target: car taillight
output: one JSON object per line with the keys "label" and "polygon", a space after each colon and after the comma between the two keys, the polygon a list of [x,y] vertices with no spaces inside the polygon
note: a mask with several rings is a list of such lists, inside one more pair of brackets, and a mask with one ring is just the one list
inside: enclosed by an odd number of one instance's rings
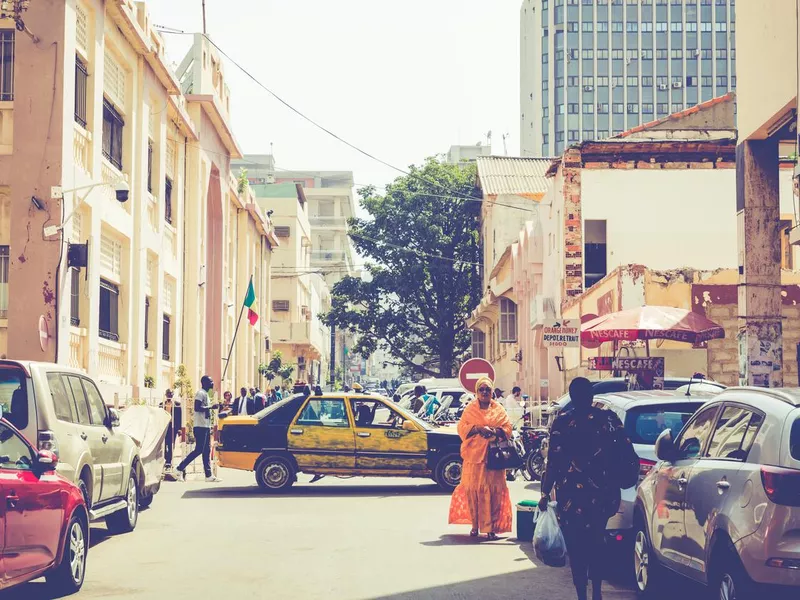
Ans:
{"label": "car taillight", "polygon": [[58,446],[54,432],[47,430],[39,431],[37,438],[37,445],[39,450],[45,450],[52,451],[58,457]]}
{"label": "car taillight", "polygon": [[761,477],[763,486],[766,494],[771,501],[776,504],[790,506],[800,506],[800,470],[771,466],[761,466]]}
{"label": "car taillight", "polygon": [[640,458],[639,461],[639,483],[643,480],[656,464],[656,461]]}

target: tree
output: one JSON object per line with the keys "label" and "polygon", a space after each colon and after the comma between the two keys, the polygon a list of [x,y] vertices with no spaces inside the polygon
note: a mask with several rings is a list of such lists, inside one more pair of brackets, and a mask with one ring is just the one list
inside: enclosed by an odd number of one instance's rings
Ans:
{"label": "tree", "polygon": [[379,348],[386,350],[397,365],[412,373],[450,377],[470,346],[470,336],[464,322],[481,297],[481,254],[479,230],[480,194],[476,187],[476,167],[445,164],[431,157],[422,166],[411,166],[409,175],[398,177],[381,196],[373,186],[359,189],[360,203],[373,219],[350,219],[349,234],[360,255],[367,259],[366,278],[346,277],[333,287],[331,310],[324,317],[326,324],[354,331],[357,339],[353,352],[367,357]]}
{"label": "tree", "polygon": [[295,365],[290,363],[284,363],[281,351],[275,351],[269,363],[262,363],[259,367],[260,373],[266,377],[269,382],[272,382],[276,376],[281,377],[282,383],[286,383],[291,384],[293,374],[295,369]]}

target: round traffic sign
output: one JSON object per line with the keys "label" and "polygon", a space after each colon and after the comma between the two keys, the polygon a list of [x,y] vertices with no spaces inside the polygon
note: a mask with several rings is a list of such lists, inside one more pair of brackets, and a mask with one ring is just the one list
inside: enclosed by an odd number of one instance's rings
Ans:
{"label": "round traffic sign", "polygon": [[49,334],[46,320],[44,316],[45,315],[41,315],[38,322],[38,332],[41,350],[46,353],[49,343]]}
{"label": "round traffic sign", "polygon": [[[592,340],[584,340],[582,337],[581,342],[581,346],[587,349],[595,349],[600,347],[601,342]],[[581,317],[581,324],[583,324],[594,319],[598,318],[598,315],[592,314],[586,314]]]}
{"label": "round traffic sign", "polygon": [[493,381],[495,378],[495,371],[491,363],[484,359],[480,358],[472,358],[463,363],[459,372],[459,379],[462,386],[468,393],[475,393],[475,386],[478,380],[483,377],[487,377]]}

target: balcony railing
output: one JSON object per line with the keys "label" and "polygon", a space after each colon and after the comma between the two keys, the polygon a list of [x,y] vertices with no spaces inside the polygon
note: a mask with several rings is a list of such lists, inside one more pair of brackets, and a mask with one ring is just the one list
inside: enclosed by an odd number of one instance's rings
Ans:
{"label": "balcony railing", "polygon": [[2,101],[0,104],[0,154],[11,154],[13,146],[13,134],[14,106],[13,101]]}
{"label": "balcony railing", "polygon": [[75,327],[70,327],[69,350],[69,366],[78,369],[85,371],[87,366],[85,360],[86,356],[85,347],[86,349],[85,342],[86,338],[85,331]]}
{"label": "balcony railing", "polygon": [[314,322],[303,320],[304,321],[286,322],[275,322],[271,323],[271,338],[274,343],[279,343],[290,344],[310,347],[312,354],[321,355],[325,347],[326,342],[318,324]]}
{"label": "balcony railing", "polygon": [[336,229],[347,229],[347,220],[345,217],[337,216],[311,216],[309,219],[309,223],[312,227]]}
{"label": "balcony railing", "polygon": [[[104,157],[101,162],[101,180],[109,185],[101,186],[108,202],[114,205],[120,204],[116,199],[116,187],[119,181],[124,174],[113,165]],[[130,200],[121,204],[121,205],[126,212],[130,213],[132,203]]]}
{"label": "balcony railing", "polygon": [[335,263],[344,262],[346,259],[346,253],[342,251],[312,251],[310,257],[312,262]]}
{"label": "balcony railing", "polygon": [[125,382],[127,374],[126,369],[126,345],[101,338],[99,339],[98,360],[99,373],[102,379],[110,383],[122,384]]}
{"label": "balcony railing", "polygon": [[165,224],[164,231],[164,239],[166,243],[166,249],[172,257],[176,256],[177,250],[177,236],[175,228],[169,224]]}
{"label": "balcony railing", "polygon": [[91,143],[92,135],[85,128],[76,123],[74,126],[73,147],[73,154],[75,165],[84,170],[90,177],[92,172],[91,158],[92,154],[91,149]]}

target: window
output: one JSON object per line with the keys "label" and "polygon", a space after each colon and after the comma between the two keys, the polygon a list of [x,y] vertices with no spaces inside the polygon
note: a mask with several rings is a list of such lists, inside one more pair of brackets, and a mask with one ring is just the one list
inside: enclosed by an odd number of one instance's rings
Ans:
{"label": "window", "polygon": [[556,114],[561,115],[563,115],[565,110],[565,105],[561,104],[558,104],[556,108]]}
{"label": "window", "polygon": [[589,22],[583,22],[582,25],[582,31],[585,32],[592,32],[593,30],[593,24],[590,20]]}
{"label": "window", "polygon": [[597,79],[597,85],[607,87],[609,83],[609,79],[608,76],[598,76]]}
{"label": "window", "polygon": [[679,437],[675,445],[679,450],[680,456],[682,459],[699,457],[711,433],[712,426],[718,410],[716,406],[699,411],[689,423]]}
{"label": "window", "polygon": [[608,32],[608,22],[604,21],[601,21],[597,23],[597,31],[600,32]]}
{"label": "window", "polygon": [[124,122],[121,116],[113,106],[104,98],[103,106],[102,154],[113,165],[118,169],[122,170],[122,147]]}
{"label": "window", "polygon": [[613,76],[612,79],[612,87],[619,87],[623,86],[624,82],[624,80],[623,76]]}
{"label": "window", "polygon": [[645,87],[652,87],[653,85],[653,77],[651,76],[642,76],[642,86]]}
{"label": "window", "polygon": [[713,80],[712,76],[702,76],[701,78],[701,82],[703,86],[708,87],[712,86],[713,82]]}
{"label": "window", "polygon": [[725,49],[717,49],[716,52],[716,58],[719,59],[726,59],[727,57],[727,50]]}
{"label": "window", "polygon": [[542,63],[544,64],[548,63],[549,59],[549,57],[548,53],[543,53],[542,56]]}
{"label": "window", "polygon": [[8,245],[2,245],[0,248],[0,318],[5,319],[8,317],[9,290],[9,266],[10,262],[9,247]]}
{"label": "window", "polygon": [[[486,337],[485,332],[475,329],[471,330],[472,338],[472,358],[485,358],[486,354]],[[542,142],[547,144],[547,141]]]}
{"label": "window", "polygon": [[576,49],[572,49],[568,51],[568,55],[569,59],[577,59],[578,57],[578,50]]}
{"label": "window", "polygon": [[165,203],[165,220],[168,224],[172,224],[173,218],[173,212],[171,199],[173,184],[172,180],[168,176],[165,179],[165,193],[164,197]]}
{"label": "window", "polygon": [[568,106],[568,113],[571,114],[578,114],[579,112],[579,107],[578,103],[569,103]]}
{"label": "window", "polygon": [[594,112],[594,104],[592,103],[584,103],[583,106],[583,114],[593,114]]}
{"label": "window", "polygon": [[152,181],[153,159],[153,141],[150,139],[148,139],[147,156],[147,191],[152,194],[153,188]]}
{"label": "window", "polygon": [[698,80],[698,76],[687,76],[686,79],[686,87],[697,87]]}
{"label": "window", "polygon": [[731,76],[731,88],[735,88],[736,86],[736,76],[734,75],[735,76]]}
{"label": "window", "polygon": [[727,87],[727,76],[722,75],[718,76],[717,76],[716,80],[717,86],[722,87]]}
{"label": "window", "polygon": [[609,104],[607,103],[598,103],[597,108],[598,115],[599,114],[608,114],[609,110]]}
{"label": "window", "polygon": [[562,50],[557,50],[555,54],[555,57],[556,61],[562,61],[564,57],[564,51]]}
{"label": "window", "polygon": [[668,85],[668,78],[665,76],[658,76],[657,80],[657,84],[660,86],[664,86]]}
{"label": "window", "polygon": [[629,62],[635,60],[639,59],[639,51],[635,48],[631,49],[628,49],[626,55]]}
{"label": "window", "polygon": [[100,337],[114,341],[119,341],[118,316],[119,294],[119,288],[114,284],[103,279],[100,279],[100,300],[99,333]]}
{"label": "window", "polygon": [[585,222],[585,241],[584,245],[585,261],[585,285],[587,289],[599,281],[606,276],[607,272],[606,233],[606,220],[586,220]]}
{"label": "window", "polygon": [[542,143],[545,144],[549,144],[549,134],[545,133],[543,133],[542,136]]}
{"label": "window", "polygon": [[624,104],[620,103],[613,103],[612,108],[614,114],[620,114],[624,113]]}
{"label": "window", "polygon": [[657,110],[659,115],[665,115],[669,113],[669,104],[667,103],[658,103],[657,106]]}
{"label": "window", "polygon": [[90,412],[91,423],[94,425],[105,425],[107,414],[107,408],[99,391],[95,385],[87,379],[82,380]]}
{"label": "window", "polygon": [[628,21],[626,24],[626,31],[629,33],[633,33],[638,32],[638,23],[634,21]]}
{"label": "window", "polygon": [[78,418],[76,422],[87,425],[91,424],[90,414],[85,393],[80,378],[71,375],[65,377],[67,381],[68,387],[73,397]]}
{"label": "window", "polygon": [[656,25],[656,32],[666,32],[668,26],[667,22],[657,22]]}
{"label": "window", "polygon": [[683,50],[681,49],[675,49],[671,50],[671,58],[674,59],[679,59],[683,58]]}
{"label": "window", "polygon": [[638,103],[628,103],[627,106],[627,112],[630,113],[634,113],[638,114],[639,110],[639,106]]}
{"label": "window", "polygon": [[741,407],[735,406],[727,406],[723,411],[717,423],[705,456],[710,458],[734,460],[744,462],[746,458],[763,421],[763,416]]}
{"label": "window", "polygon": [[542,109],[542,116],[545,118],[549,117],[549,107],[545,106]]}
{"label": "window", "polygon": [[594,134],[593,130],[583,130],[583,139],[586,140],[590,140],[594,139]]}
{"label": "window", "polygon": [[24,442],[22,437],[9,428],[7,425],[0,423],[0,469],[19,470],[29,471],[33,469],[34,463],[34,456],[31,448]]}
{"label": "window", "polygon": [[635,407],[625,413],[625,420],[624,424],[625,432],[634,444],[643,444],[654,445],[659,435],[666,429],[671,429],[673,433],[680,432],[698,408],[698,402],[674,403],[639,407]]}
{"label": "window", "polygon": [[[509,343],[517,341],[517,307],[514,302],[506,298],[500,298],[500,343]],[[574,135],[577,140],[577,131],[570,130],[570,138]]]}
{"label": "window", "polygon": [[598,139],[604,139],[608,137],[608,130],[598,130]]}
{"label": "window", "polygon": [[579,77],[577,76],[568,76],[567,79],[567,85],[571,87],[577,86],[579,82]]}
{"label": "window", "polygon": [[582,50],[581,55],[583,59],[592,59],[594,54],[592,49],[586,49]]}
{"label": "window", "polygon": [[559,77],[555,79],[555,84],[557,88],[565,86],[564,85],[564,79],[563,77]]}
{"label": "window", "polygon": [[578,130],[569,130],[568,134],[568,138],[570,142],[578,142],[580,138],[579,139],[579,134]]}
{"label": "window", "polygon": [[664,59],[668,58],[668,50],[664,49],[657,49],[655,54],[657,59]]}
{"label": "window", "polygon": [[711,59],[712,57],[712,50],[710,49],[702,49],[700,54],[702,59]]}
{"label": "window", "polygon": [[544,28],[542,32],[542,36],[544,37],[548,37],[549,35],[549,30],[548,28]]}
{"label": "window", "polygon": [[674,113],[681,112],[684,108],[682,103],[673,103],[671,106],[671,112]]}
{"label": "window", "polygon": [[623,22],[619,21],[616,21],[612,22],[612,29],[611,27],[612,32],[623,32]]}
{"label": "window", "polygon": [[716,22],[715,27],[715,31],[718,32],[726,32],[727,30],[727,23],[723,21],[724,22]]}
{"label": "window", "polygon": [[563,142],[564,140],[564,132],[562,131],[560,132],[556,132],[555,136],[556,140],[556,142]]}
{"label": "window", "polygon": [[594,80],[593,76],[584,76],[582,80],[584,86],[593,86],[594,84]]}
{"label": "window", "polygon": [[146,296],[145,301],[144,328],[144,348],[147,349],[149,348],[149,341],[150,319],[150,298]]}
{"label": "window", "polygon": [[548,81],[547,79],[543,79],[542,84],[542,91],[547,91],[548,89]]}
{"label": "window", "polygon": [[673,32],[682,32],[682,22],[678,21],[679,22],[671,22],[670,25],[670,31]]}
{"label": "window", "polygon": [[14,101],[14,64],[15,32],[12,28],[0,31],[0,101]]}
{"label": "window", "polygon": [[75,99],[74,116],[75,122],[85,128],[87,124],[87,104],[88,82],[88,74],[86,66],[80,59],[76,57],[75,70]]}
{"label": "window", "polygon": [[653,50],[647,49],[641,51],[641,58],[645,60],[652,60],[653,58]]}
{"label": "window", "polygon": [[70,299],[70,322],[72,326],[80,326],[80,270],[77,268],[71,268],[70,271],[71,282]]}
{"label": "window", "polygon": [[355,427],[363,428],[402,429],[403,424],[406,419],[392,408],[377,400],[351,400],[351,406],[355,420]]}
{"label": "window", "polygon": [[61,375],[56,373],[47,373],[48,386],[50,390],[57,420],[73,423],[77,422],[77,415],[72,393],[68,392]]}
{"label": "window", "polygon": [[573,21],[574,22],[569,22],[567,26],[567,31],[570,32],[578,32],[579,28],[578,23]]}
{"label": "window", "polygon": [[686,25],[686,31],[689,32],[696,32],[697,30],[697,23],[695,22],[687,22]]}
{"label": "window", "polygon": [[171,317],[164,313],[162,321],[162,359],[166,361],[170,360]]}
{"label": "window", "polygon": [[620,49],[614,49],[616,50],[612,50],[611,55],[612,59],[623,59],[624,57],[624,51]]}
{"label": "window", "polygon": [[630,86],[638,86],[638,76],[636,75],[631,75],[627,77],[627,85]]}
{"label": "window", "polygon": [[297,422],[298,425],[332,427],[349,427],[349,422],[345,407],[345,403],[343,399],[330,399],[320,400],[312,399],[307,402]]}
{"label": "window", "polygon": [[701,33],[702,32],[711,32],[712,30],[712,23],[708,22],[702,22],[700,26]]}
{"label": "window", "polygon": [[650,22],[643,22],[641,25],[641,31],[644,32],[652,32],[653,30],[653,24]]}
{"label": "window", "polygon": [[653,104],[651,103],[643,103],[642,106],[642,114],[653,114]]}
{"label": "window", "polygon": [[599,59],[608,59],[609,57],[609,50],[605,49],[598,49],[596,52],[596,57]]}
{"label": "window", "polygon": [[29,416],[26,375],[20,368],[9,367],[0,370],[0,406],[2,406],[2,416],[19,429],[24,429],[28,426]]}

